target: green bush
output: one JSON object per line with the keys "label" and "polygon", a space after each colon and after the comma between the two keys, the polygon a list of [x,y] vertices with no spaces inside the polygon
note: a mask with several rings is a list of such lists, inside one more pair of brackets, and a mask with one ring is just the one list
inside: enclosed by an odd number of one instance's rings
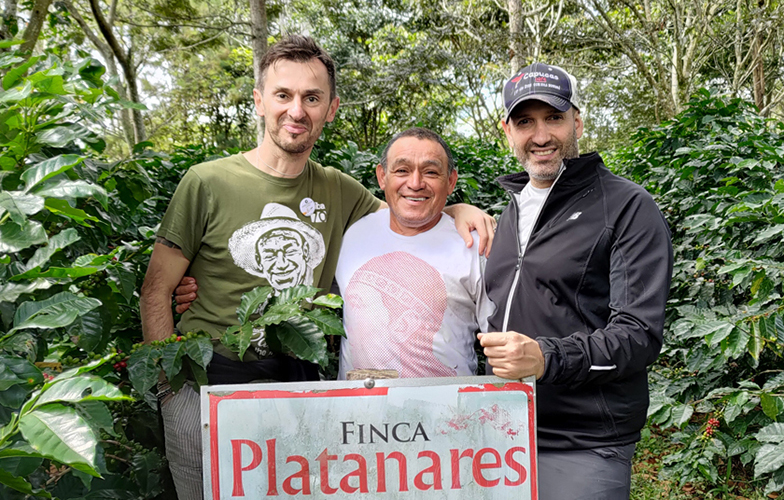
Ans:
{"label": "green bush", "polygon": [[777,422],[784,414],[782,355],[784,351],[784,305],[782,283],[784,248],[781,244],[784,222],[784,123],[760,117],[753,106],[741,100],[719,98],[703,90],[691,100],[687,109],[674,119],[652,129],[641,129],[633,138],[633,145],[611,158],[612,168],[652,191],[672,228],[675,257],[674,279],[668,305],[665,343],[661,357],[651,372],[650,424],[679,429],[674,438],[685,447],[665,460],[669,474],[681,482],[699,481],[730,491],[731,485],[749,476],[765,484],[766,494],[784,488],[784,424]]}
{"label": "green bush", "polygon": [[161,494],[168,482],[153,394],[136,394],[127,380],[128,355],[133,344],[141,340],[137,291],[147,266],[155,227],[184,169],[206,158],[207,153],[199,149],[181,150],[170,156],[152,152],[138,144],[132,158],[108,163],[100,157],[106,144],[99,133],[101,120],[126,103],[102,80],[103,68],[92,58],[71,65],[52,56],[30,58],[27,62],[11,52],[0,56],[3,91],[0,95],[0,339],[0,497],[12,499],[32,494],[42,497],[81,498],[89,495],[107,498],[153,498]]}

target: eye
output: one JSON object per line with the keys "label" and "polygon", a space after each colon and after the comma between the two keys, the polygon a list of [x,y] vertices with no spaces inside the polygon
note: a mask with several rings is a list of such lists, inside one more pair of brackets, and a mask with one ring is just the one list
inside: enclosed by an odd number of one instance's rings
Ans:
{"label": "eye", "polygon": [[553,121],[559,121],[564,119],[564,115],[560,114],[550,115],[549,119]]}
{"label": "eye", "polygon": [[517,126],[522,126],[526,125],[530,123],[530,120],[527,118],[521,118],[516,121]]}
{"label": "eye", "polygon": [[319,98],[315,96],[309,96],[305,98],[307,102],[310,103],[314,104],[319,102]]}

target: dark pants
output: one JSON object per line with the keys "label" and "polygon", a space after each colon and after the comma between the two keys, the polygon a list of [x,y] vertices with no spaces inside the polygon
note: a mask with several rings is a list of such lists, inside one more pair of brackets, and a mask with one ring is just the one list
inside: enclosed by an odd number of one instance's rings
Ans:
{"label": "dark pants", "polygon": [[538,491],[540,500],[628,500],[630,496],[631,472],[631,461],[634,454],[635,444],[630,445],[573,451],[538,450]]}

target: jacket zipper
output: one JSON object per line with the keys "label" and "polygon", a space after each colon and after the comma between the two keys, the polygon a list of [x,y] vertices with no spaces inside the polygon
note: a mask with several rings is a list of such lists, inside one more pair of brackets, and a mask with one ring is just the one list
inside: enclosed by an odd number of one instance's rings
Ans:
{"label": "jacket zipper", "polygon": [[[521,272],[523,258],[525,253],[520,251],[519,228],[519,207],[515,195],[511,190],[507,190],[516,208],[515,232],[517,244],[518,258],[515,269],[515,275],[507,301],[502,329],[503,332],[508,331],[508,324],[510,316],[511,307]],[[552,190],[565,169],[562,163],[562,167],[559,171],[558,175],[551,186],[544,200],[538,209],[534,223],[529,231],[526,246],[526,252],[530,246],[530,239],[534,230],[537,226],[543,209],[546,204]]]}

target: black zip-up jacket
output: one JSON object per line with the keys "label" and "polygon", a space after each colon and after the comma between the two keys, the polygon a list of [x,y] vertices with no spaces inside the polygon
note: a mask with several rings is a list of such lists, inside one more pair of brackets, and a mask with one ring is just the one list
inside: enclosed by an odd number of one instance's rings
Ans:
{"label": "black zip-up jacket", "polygon": [[[488,296],[498,307],[489,320],[491,331],[516,331],[537,340],[545,357],[545,373],[537,383],[537,420],[540,449],[582,449],[629,444],[639,440],[649,403],[646,367],[655,361],[662,347],[665,306],[671,281],[673,256],[668,225],[651,196],[641,187],[608,171],[597,152],[564,162],[565,168],[551,189],[539,213],[523,256],[519,251],[517,202],[514,196],[500,218],[485,274]],[[499,177],[498,182],[512,195],[520,192],[529,179],[525,172]]]}

